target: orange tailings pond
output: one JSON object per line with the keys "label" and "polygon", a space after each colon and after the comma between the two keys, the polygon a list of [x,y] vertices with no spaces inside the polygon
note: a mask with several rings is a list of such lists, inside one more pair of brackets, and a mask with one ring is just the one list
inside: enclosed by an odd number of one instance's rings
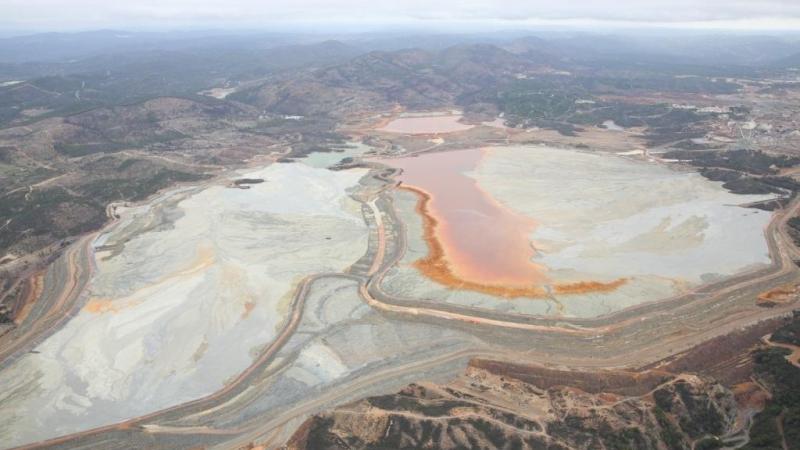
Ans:
{"label": "orange tailings pond", "polygon": [[422,156],[391,159],[383,162],[402,171],[398,178],[402,183],[400,187],[418,194],[417,212],[423,217],[424,238],[428,246],[428,255],[416,261],[414,266],[426,276],[439,283],[453,288],[470,290],[503,297],[544,297],[551,293],[564,294],[615,290],[626,281],[621,279],[607,283],[587,281],[573,283],[551,284],[545,267],[532,261],[537,252],[529,237],[537,224],[533,219],[519,214],[499,203],[487,193],[466,173],[476,168],[490,149],[469,149],[427,154]]}

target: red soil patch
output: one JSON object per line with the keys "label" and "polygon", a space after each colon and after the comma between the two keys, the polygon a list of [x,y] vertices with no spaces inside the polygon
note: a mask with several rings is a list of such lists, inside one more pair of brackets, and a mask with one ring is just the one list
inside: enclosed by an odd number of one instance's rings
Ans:
{"label": "red soil patch", "polygon": [[756,304],[763,307],[771,307],[790,303],[796,300],[798,296],[798,291],[797,286],[791,284],[778,287],[760,294],[757,299]]}

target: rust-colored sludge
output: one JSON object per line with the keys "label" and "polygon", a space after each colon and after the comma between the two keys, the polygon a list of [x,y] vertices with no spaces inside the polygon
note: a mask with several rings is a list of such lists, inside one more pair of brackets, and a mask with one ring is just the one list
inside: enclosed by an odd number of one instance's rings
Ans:
{"label": "rust-colored sludge", "polygon": [[[423,236],[429,250],[427,256],[414,262],[414,266],[427,277],[439,283],[452,288],[474,291],[500,297],[511,298],[523,297],[538,298],[544,298],[548,296],[548,292],[543,285],[515,286],[496,285],[476,282],[464,279],[454,273],[447,259],[442,245],[436,235],[437,219],[433,217],[428,208],[430,197],[425,191],[409,186],[405,186],[401,188],[413,192],[420,197],[415,210],[423,219]],[[587,281],[556,284],[552,286],[552,292],[556,294],[575,294],[595,292],[611,292],[626,283],[626,279],[622,278],[609,282]]]}
{"label": "rust-colored sludge", "polygon": [[464,150],[429,154],[416,157],[406,157],[385,161],[390,165],[402,169],[400,188],[415,193],[419,199],[416,209],[423,221],[423,237],[428,247],[428,255],[415,262],[415,267],[432,280],[451,288],[469,290],[506,298],[526,297],[533,298],[545,298],[549,296],[613,291],[625,283],[625,279],[603,282],[591,280],[559,283],[549,279],[547,267],[535,262],[536,250],[528,238],[537,224],[532,218],[520,214],[497,201],[467,174],[478,167],[482,159],[491,155],[491,150],[468,149]]}

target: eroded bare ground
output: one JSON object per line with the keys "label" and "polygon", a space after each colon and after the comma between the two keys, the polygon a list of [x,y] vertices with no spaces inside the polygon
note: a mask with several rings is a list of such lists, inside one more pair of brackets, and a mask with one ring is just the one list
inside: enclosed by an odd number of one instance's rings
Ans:
{"label": "eroded bare ground", "polygon": [[[735,397],[721,385],[706,377],[657,371],[631,373],[617,372],[569,373],[533,367],[506,367],[501,363],[476,360],[471,362],[465,374],[444,385],[425,383],[410,385],[396,394],[376,397],[339,407],[333,412],[316,416],[302,426],[288,443],[289,449],[374,448],[518,448],[589,449],[631,445],[635,448],[658,448],[654,444],[669,436],[673,444],[685,445],[701,440],[708,435],[725,435],[736,418]],[[583,377],[592,379],[581,384]],[[549,384],[551,377],[558,380]]]}
{"label": "eroded bare ground", "polygon": [[800,372],[788,354],[784,361],[769,340],[759,343],[759,334],[776,330],[774,338],[797,341],[800,314],[791,319],[773,320],[710,340],[686,352],[641,369],[580,371],[481,359],[472,359],[463,375],[445,384],[423,383],[409,385],[397,393],[367,398],[315,416],[305,422],[287,443],[289,449],[392,448],[552,448],[556,449],[633,448],[639,449],[740,447],[754,441],[754,448],[787,448],[786,442],[796,442],[797,435],[792,418],[800,409],[790,391],[797,388]]}

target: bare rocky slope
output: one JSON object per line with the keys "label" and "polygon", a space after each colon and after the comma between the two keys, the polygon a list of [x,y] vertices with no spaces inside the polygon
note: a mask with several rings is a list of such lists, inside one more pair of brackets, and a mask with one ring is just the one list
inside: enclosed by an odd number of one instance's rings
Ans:
{"label": "bare rocky slope", "polygon": [[747,450],[800,449],[800,364],[792,350],[797,348],[800,310],[790,318],[770,320],[705,342],[681,354],[637,370],[602,370],[578,371],[479,359],[472,360],[464,374],[448,384],[420,383],[409,385],[398,393],[367,398],[309,418],[286,444],[287,449],[514,449],[691,449],[742,448]]}
{"label": "bare rocky slope", "polygon": [[[412,448],[449,449],[476,448],[513,449],[649,449],[695,448],[716,443],[730,431],[736,416],[736,403],[731,391],[709,377],[686,374],[674,375],[660,371],[629,372],[569,373],[541,368],[515,366],[492,361],[477,360],[472,362],[464,375],[446,385],[423,383],[410,385],[396,394],[373,397],[347,405],[309,419],[295,434],[287,446],[291,449],[355,449]],[[570,386],[557,384],[570,379]]]}

